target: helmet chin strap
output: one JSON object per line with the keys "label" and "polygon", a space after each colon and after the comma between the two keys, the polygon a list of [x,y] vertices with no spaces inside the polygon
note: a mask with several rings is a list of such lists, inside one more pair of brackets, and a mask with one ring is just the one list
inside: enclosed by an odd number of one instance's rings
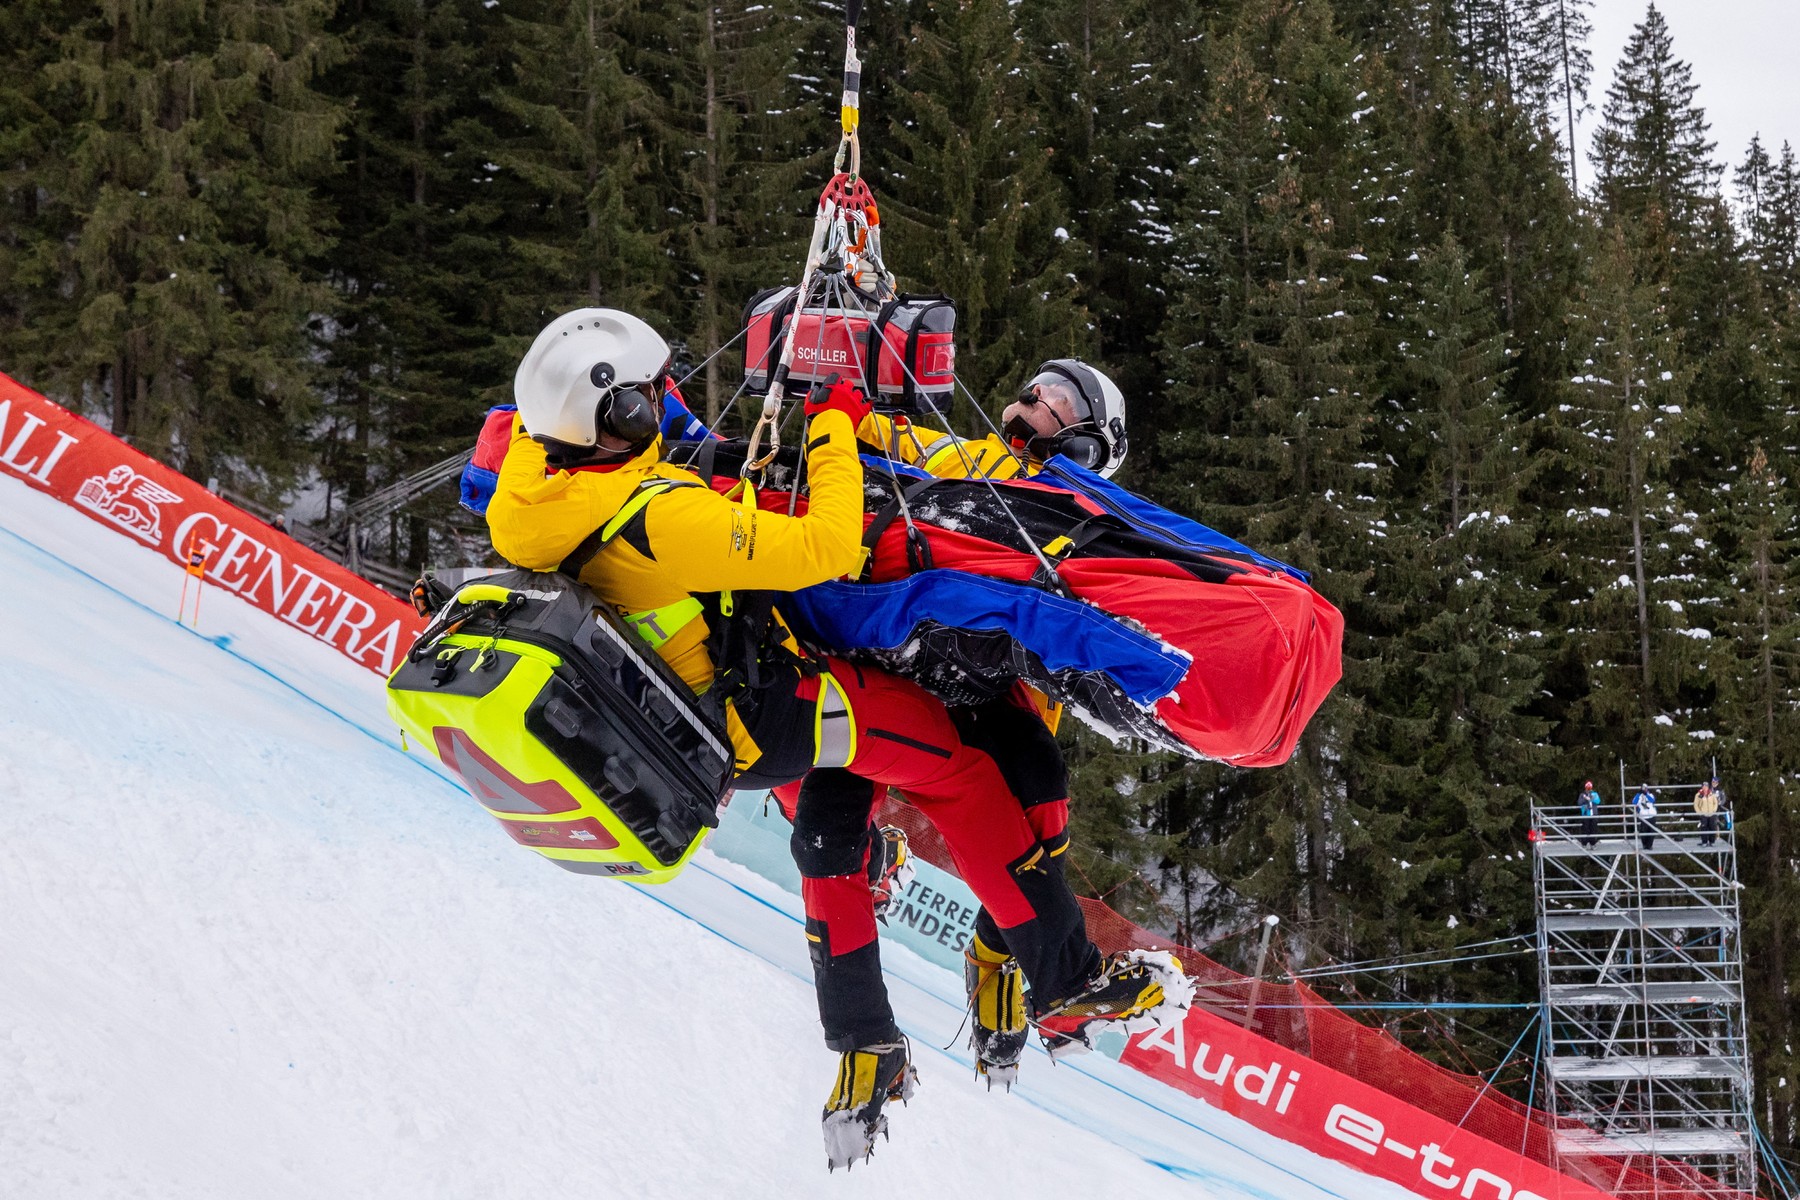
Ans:
{"label": "helmet chin strap", "polygon": [[1062,453],[1090,470],[1098,470],[1106,464],[1108,453],[1104,440],[1085,423],[1081,425],[1063,425],[1053,434],[1041,434],[1022,417],[1016,416],[1005,424],[1003,432],[1015,447],[1022,446],[1026,453],[1041,463]]}

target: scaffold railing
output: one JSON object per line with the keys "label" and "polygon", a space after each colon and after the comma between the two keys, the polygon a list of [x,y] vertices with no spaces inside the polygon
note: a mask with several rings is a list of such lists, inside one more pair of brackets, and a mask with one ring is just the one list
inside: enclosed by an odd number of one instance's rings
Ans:
{"label": "scaffold railing", "polygon": [[[1579,806],[1534,806],[1531,814],[1547,1092],[1560,1129],[1555,1153],[1572,1166],[1589,1157],[1630,1153],[1684,1162],[1727,1187],[1753,1193],[1755,1185],[1754,1127],[1744,1001],[1740,903],[1734,832],[1729,814],[1703,813],[1685,805],[1663,805],[1652,820],[1624,806],[1584,814]],[[1661,796],[1692,791],[1685,787],[1651,786]],[[1625,1188],[1616,1194],[1633,1198],[1656,1193]]]}

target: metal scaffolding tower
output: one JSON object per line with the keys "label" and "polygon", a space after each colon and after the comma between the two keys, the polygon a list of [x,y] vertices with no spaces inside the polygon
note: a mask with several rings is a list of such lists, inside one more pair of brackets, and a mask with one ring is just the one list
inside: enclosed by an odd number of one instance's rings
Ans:
{"label": "metal scaffolding tower", "polygon": [[[1532,808],[1542,1010],[1549,1098],[1554,1115],[1579,1121],[1599,1137],[1561,1133],[1556,1153],[1573,1167],[1583,1158],[1643,1154],[1682,1161],[1727,1186],[1753,1194],[1756,1181],[1750,1068],[1746,1031],[1734,830],[1702,831],[1691,806],[1692,786],[1651,787],[1662,802],[1655,826],[1643,823],[1628,807],[1609,803],[1598,816],[1583,818],[1577,806]],[[1620,1197],[1654,1194],[1625,1189]]]}

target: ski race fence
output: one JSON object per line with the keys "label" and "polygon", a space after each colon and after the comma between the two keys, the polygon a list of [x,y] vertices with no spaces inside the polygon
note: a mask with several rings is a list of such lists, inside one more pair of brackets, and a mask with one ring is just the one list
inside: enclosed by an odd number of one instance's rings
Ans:
{"label": "ski race fence", "polygon": [[[1091,936],[1104,951],[1138,948],[1174,950],[1199,986],[1196,1003],[1183,1022],[1109,1047],[1124,1063],[1285,1139],[1426,1196],[1487,1200],[1594,1200],[1606,1196],[1655,1196],[1668,1200],[1754,1200],[1748,1193],[1727,1189],[1678,1162],[1649,1156],[1607,1153],[1585,1129],[1493,1091],[1480,1077],[1450,1071],[1411,1051],[1386,1032],[1359,1023],[1303,985],[1254,980],[1126,920],[1099,900],[1082,900]],[[0,374],[0,469],[187,569],[201,592],[209,585],[227,591],[385,678],[424,624],[409,605],[93,424]],[[957,911],[960,923],[930,918],[942,931],[915,945],[948,966],[957,967],[975,906],[934,828],[916,810],[889,798],[879,819],[905,828],[918,858],[937,867],[937,912]]]}
{"label": "ski race fence", "polygon": [[[1123,1050],[1122,1061],[1284,1138],[1425,1195],[1484,1200],[1525,1200],[1598,1196],[1657,1197],[1661,1200],[1754,1200],[1753,1194],[1726,1187],[1680,1162],[1644,1154],[1613,1153],[1591,1130],[1496,1092],[1479,1076],[1459,1073],[1426,1059],[1383,1030],[1356,1021],[1301,982],[1281,983],[1254,979],[1223,966],[1195,947],[1181,945],[1135,924],[1098,900],[1081,898],[1090,936],[1106,952],[1137,948],[1174,951],[1197,986],[1195,1005],[1180,1028],[1136,1035]],[[956,871],[950,853],[935,829],[918,811],[889,797],[877,819],[905,829],[915,855],[949,875]]]}

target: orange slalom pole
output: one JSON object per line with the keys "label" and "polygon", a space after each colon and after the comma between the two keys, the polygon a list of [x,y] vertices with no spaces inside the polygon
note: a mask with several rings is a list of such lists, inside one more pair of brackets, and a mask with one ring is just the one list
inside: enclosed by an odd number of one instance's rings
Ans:
{"label": "orange slalom pole", "polygon": [[[193,627],[197,630],[201,596],[204,590],[204,575],[208,556],[200,552],[190,550],[184,574],[199,581],[195,584],[196,598],[193,616]],[[181,607],[181,611],[178,615],[178,623],[185,623],[185,598],[188,586],[187,580],[184,576]]]}
{"label": "orange slalom pole", "polygon": [[184,573],[177,617],[178,624],[185,624],[186,618],[186,597],[189,586],[189,580],[193,574],[192,565],[194,537],[191,532],[187,549],[189,562],[184,569]]}

